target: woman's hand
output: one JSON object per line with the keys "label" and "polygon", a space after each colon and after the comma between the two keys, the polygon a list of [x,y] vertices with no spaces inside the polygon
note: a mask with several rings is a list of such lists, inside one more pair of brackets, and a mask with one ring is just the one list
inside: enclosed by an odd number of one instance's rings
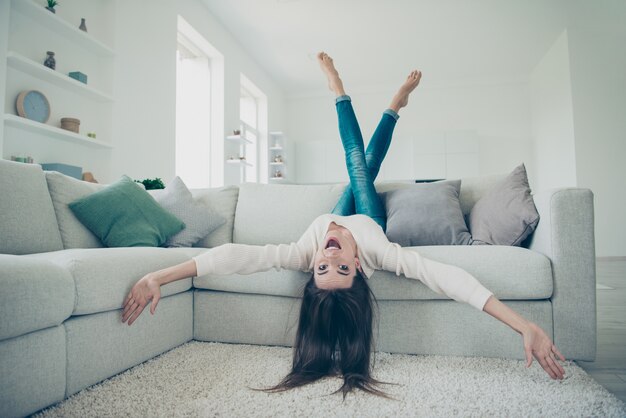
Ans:
{"label": "woman's hand", "polygon": [[124,302],[123,309],[122,322],[128,321],[129,327],[136,320],[150,301],[152,302],[150,309],[151,314],[154,314],[161,295],[160,290],[160,285],[152,272],[138,281],[133,287]]}
{"label": "woman's hand", "polygon": [[562,361],[566,360],[543,330],[536,324],[529,322],[525,330],[522,332],[527,362],[527,367],[531,367],[533,354],[537,360],[545,371],[554,379],[563,379],[565,372],[563,368],[557,361],[557,355]]}

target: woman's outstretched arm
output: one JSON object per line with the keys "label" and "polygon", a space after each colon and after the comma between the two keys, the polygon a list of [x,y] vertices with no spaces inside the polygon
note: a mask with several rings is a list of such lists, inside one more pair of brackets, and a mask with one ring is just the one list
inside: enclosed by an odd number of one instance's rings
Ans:
{"label": "woman's outstretched arm", "polygon": [[525,319],[509,307],[492,295],[487,301],[483,309],[484,311],[507,325],[523,336],[524,348],[527,362],[526,366],[531,367],[533,354],[543,369],[554,379],[563,379],[565,372],[562,366],[558,363],[557,358],[563,361],[566,360],[544,331],[537,325]]}
{"label": "woman's outstretched arm", "polygon": [[[425,258],[415,251],[404,248],[395,243],[389,243],[384,254],[379,254],[383,269],[394,272],[398,275],[402,274],[406,277],[420,280],[432,290],[440,294],[444,294],[457,301],[465,302],[480,310],[485,312],[504,323],[523,336],[524,349],[528,368],[531,364],[533,355],[548,374],[554,379],[562,379],[564,375],[564,370],[557,360],[565,361],[565,357],[559,351],[545,332],[536,324],[525,319],[509,307],[501,302],[472,275],[461,268]],[[380,242],[379,247],[384,247],[384,238],[378,233]]]}
{"label": "woman's outstretched arm", "polygon": [[151,303],[150,312],[154,313],[161,296],[160,287],[168,283],[185,278],[210,274],[220,275],[245,274],[274,269],[308,270],[315,252],[316,238],[323,228],[324,224],[322,217],[317,217],[297,242],[289,244],[269,244],[264,246],[239,244],[226,244],[212,248],[188,261],[164,269],[149,273],[140,279],[133,287],[126,298],[123,304],[122,322],[128,322],[129,326],[138,318],[148,304]]}
{"label": "woman's outstretched arm", "polygon": [[123,305],[122,322],[128,321],[128,325],[131,325],[139,316],[147,305],[151,302],[150,313],[154,314],[161,295],[160,290],[160,286],[184,278],[196,276],[197,274],[196,264],[194,260],[187,261],[164,269],[149,273],[140,279],[133,287],[126,298]]}

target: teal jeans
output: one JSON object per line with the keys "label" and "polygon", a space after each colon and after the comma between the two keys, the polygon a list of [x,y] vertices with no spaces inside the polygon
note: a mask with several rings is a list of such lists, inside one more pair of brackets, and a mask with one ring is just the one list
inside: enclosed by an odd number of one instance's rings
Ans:
{"label": "teal jeans", "polygon": [[349,176],[350,182],[332,212],[334,214],[346,216],[356,214],[363,214],[369,216],[381,226],[384,232],[386,229],[386,214],[384,206],[374,187],[374,181],[391,142],[393,130],[399,117],[397,113],[390,109],[386,109],[365,152],[362,135],[349,96],[339,96],[336,101],[340,136],[345,153],[346,165]]}

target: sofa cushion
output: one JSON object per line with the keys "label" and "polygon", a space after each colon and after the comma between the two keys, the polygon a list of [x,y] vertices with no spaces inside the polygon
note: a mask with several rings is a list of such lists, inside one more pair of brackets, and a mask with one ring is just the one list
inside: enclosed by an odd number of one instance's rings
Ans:
{"label": "sofa cushion", "polygon": [[127,176],[123,176],[120,180],[97,192],[79,199],[69,204],[70,208],[79,220],[93,232],[107,247],[162,246],[169,237],[179,232],[185,227],[184,223],[159,205],[150,194],[138,187],[136,183]]}
{"label": "sofa cushion", "polygon": [[[124,300],[134,284],[146,274],[161,269],[181,263],[190,259],[185,253],[171,249],[146,247],[122,248],[74,249],[48,253],[27,255],[28,258],[48,261],[64,268],[73,276],[75,284],[76,301],[73,314],[78,315],[121,309]],[[191,287],[191,278],[173,282],[161,287],[161,293],[162,297],[186,291]]]}
{"label": "sofa cushion", "polygon": [[[417,251],[427,258],[463,268],[500,299],[518,300],[535,299],[543,299],[551,297],[553,289],[552,272],[549,259],[543,255],[524,248],[505,246],[423,246],[421,247],[408,247],[407,250]],[[207,275],[194,278],[193,285],[197,288],[241,293],[264,294],[293,297],[301,297],[303,287],[311,274],[297,271],[283,270],[278,272],[273,270],[246,275],[235,275],[227,277]],[[392,272],[376,271],[368,281],[376,297],[380,300],[402,300],[447,299],[446,295],[440,295],[432,291],[420,281],[397,276]]]}
{"label": "sofa cushion", "polygon": [[237,204],[233,235],[233,243],[239,243],[257,245],[287,243],[297,241],[316,217],[322,214],[330,213],[337,202],[346,185],[271,185],[251,183],[245,183],[240,186],[239,196]]}
{"label": "sofa cushion", "polygon": [[71,315],[75,303],[74,280],[68,271],[46,260],[31,259],[23,256],[7,255],[0,254],[0,340],[14,337],[31,332],[60,324]]}
{"label": "sofa cushion", "polygon": [[101,190],[106,187],[106,185],[87,182],[70,177],[55,171],[46,171],[45,173],[48,186],[54,207],[64,248],[66,249],[75,248],[101,248],[103,245],[99,238],[92,233],[89,229],[82,224],[70,209],[68,205],[72,202]]}
{"label": "sofa cushion", "polygon": [[227,243],[233,243],[233,229],[236,209],[239,192],[238,186],[227,186],[221,188],[199,189],[192,189],[191,192],[195,199],[207,205],[227,221],[206,237],[197,242],[194,246],[206,248],[212,248]]}
{"label": "sofa cushion", "polygon": [[43,171],[39,165],[14,162],[0,159],[0,215],[0,254],[25,254],[61,250],[63,246],[54,210]]}
{"label": "sofa cushion", "polygon": [[453,180],[433,183],[417,184],[413,187],[381,193],[381,197],[385,205],[387,220],[386,235],[390,241],[398,243],[403,247],[433,245],[468,245],[471,241],[471,236],[466,225],[459,201],[459,193],[461,180]]}

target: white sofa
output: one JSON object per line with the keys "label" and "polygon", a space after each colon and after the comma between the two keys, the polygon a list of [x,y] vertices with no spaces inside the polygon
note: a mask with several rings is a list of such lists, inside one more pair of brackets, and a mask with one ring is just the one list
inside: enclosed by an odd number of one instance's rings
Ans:
{"label": "white sofa", "polygon": [[[188,278],[162,287],[162,299],[154,316],[143,313],[131,328],[121,322],[120,305],[134,283],[148,272],[182,262],[210,247],[229,242],[255,244],[290,242],[296,240],[315,217],[331,210],[346,185],[272,185],[250,184],[213,189],[192,190],[195,197],[204,200],[227,219],[227,223],[198,243],[199,248],[104,248],[70,213],[65,202],[83,185],[75,180],[67,180],[68,187],[49,187],[52,177],[61,174],[44,172],[36,165],[0,161],[0,369],[0,417],[25,416],[190,340],[291,346],[295,332],[301,290],[308,277],[304,272],[270,270],[246,276]],[[568,359],[595,360],[596,344],[595,266],[593,196],[589,189],[565,188],[540,192],[533,196],[541,219],[535,233],[524,243],[527,248],[500,246],[434,246],[416,247],[424,256],[464,268],[513,309],[542,327]],[[421,283],[380,270],[369,279],[380,308],[376,345],[378,350],[403,353],[524,358],[521,337],[505,325],[470,306],[436,294]],[[463,179],[460,200],[465,215],[479,198],[504,176]],[[398,185],[378,185],[379,190],[394,188]]]}

